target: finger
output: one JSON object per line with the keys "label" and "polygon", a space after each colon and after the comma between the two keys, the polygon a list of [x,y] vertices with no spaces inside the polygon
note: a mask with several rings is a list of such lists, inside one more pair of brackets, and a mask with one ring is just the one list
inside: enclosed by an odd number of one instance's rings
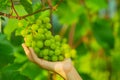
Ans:
{"label": "finger", "polygon": [[36,53],[34,52],[33,48],[29,48],[30,50],[35,63],[39,65],[41,67],[48,70],[52,70],[53,72],[54,68],[55,62],[51,62],[37,57]]}
{"label": "finger", "polygon": [[36,54],[33,49],[34,48],[29,48],[30,51],[33,58],[38,58]]}
{"label": "finger", "polygon": [[31,55],[31,53],[28,47],[23,43],[22,46],[26,54],[30,61],[33,61],[33,59]]}

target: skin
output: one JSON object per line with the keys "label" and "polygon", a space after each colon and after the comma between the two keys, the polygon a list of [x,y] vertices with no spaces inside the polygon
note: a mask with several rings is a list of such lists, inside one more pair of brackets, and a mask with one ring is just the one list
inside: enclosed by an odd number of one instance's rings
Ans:
{"label": "skin", "polygon": [[[29,60],[38,65],[42,68],[48,70],[52,71],[58,74],[64,78],[66,80],[82,80],[78,73],[77,72],[72,64],[71,59],[68,59],[70,58],[63,60],[65,61],[53,62],[47,61],[40,58],[38,58],[33,49],[28,47],[23,43],[22,46],[26,54],[29,59]],[[72,76],[73,75],[75,76]]]}

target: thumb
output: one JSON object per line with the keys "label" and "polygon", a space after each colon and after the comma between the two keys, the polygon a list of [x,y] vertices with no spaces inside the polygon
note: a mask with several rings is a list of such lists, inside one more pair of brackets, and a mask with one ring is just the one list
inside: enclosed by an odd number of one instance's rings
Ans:
{"label": "thumb", "polygon": [[25,53],[29,59],[30,61],[34,62],[33,58],[31,54],[31,52],[27,46],[23,43],[22,46],[25,52]]}

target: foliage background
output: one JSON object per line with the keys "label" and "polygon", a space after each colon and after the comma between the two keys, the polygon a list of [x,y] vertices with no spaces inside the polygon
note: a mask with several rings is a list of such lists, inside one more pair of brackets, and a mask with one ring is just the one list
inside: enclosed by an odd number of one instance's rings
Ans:
{"label": "foliage background", "polygon": [[[81,76],[82,76],[83,80],[120,80],[119,75],[120,77],[120,1],[118,0],[64,0],[58,5],[57,10],[53,12],[52,17],[53,26],[54,34],[59,34],[63,37],[66,37],[68,40],[68,42],[71,47],[76,49],[77,51],[76,59],[72,60],[74,61],[74,65]],[[0,16],[0,80],[42,80],[46,80],[50,79],[50,74],[49,76],[48,71],[46,71],[40,68],[36,65],[30,62],[27,58],[21,46],[23,42],[23,38],[19,35],[20,29],[18,25],[19,20],[15,19],[8,18],[3,16]],[[40,8],[41,8],[41,4],[39,0],[14,0],[14,5],[16,10],[20,16],[32,13]],[[10,13],[11,9],[10,8],[11,4],[9,0],[0,0],[0,12],[6,13]],[[27,17],[27,20],[31,21],[33,16],[36,18],[41,13],[36,13],[38,14],[35,14],[31,17]],[[58,0],[54,0],[52,1],[54,5],[58,2]],[[56,80],[61,80],[63,79],[58,76],[57,76]],[[21,20],[21,21],[25,26],[26,22],[25,20]],[[15,15],[15,13],[12,14]]]}

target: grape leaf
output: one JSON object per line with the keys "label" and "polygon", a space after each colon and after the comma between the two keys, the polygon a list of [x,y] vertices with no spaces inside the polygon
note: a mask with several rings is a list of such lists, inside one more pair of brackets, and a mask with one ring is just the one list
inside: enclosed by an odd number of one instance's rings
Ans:
{"label": "grape leaf", "polygon": [[98,19],[93,25],[92,29],[95,37],[98,43],[105,49],[113,49],[114,47],[114,38],[111,26],[110,22],[106,20],[104,20],[100,19],[102,20]]}
{"label": "grape leaf", "polygon": [[0,11],[6,10],[9,6],[10,8],[11,2],[10,4],[10,0],[0,0]]}
{"label": "grape leaf", "polygon": [[20,2],[23,6],[25,10],[29,13],[32,13],[33,12],[32,5],[30,2],[32,1],[29,0],[20,0]]}
{"label": "grape leaf", "polygon": [[8,64],[13,62],[14,60],[13,51],[13,47],[12,46],[5,38],[1,33],[0,35],[0,68],[1,68],[7,65]]}

